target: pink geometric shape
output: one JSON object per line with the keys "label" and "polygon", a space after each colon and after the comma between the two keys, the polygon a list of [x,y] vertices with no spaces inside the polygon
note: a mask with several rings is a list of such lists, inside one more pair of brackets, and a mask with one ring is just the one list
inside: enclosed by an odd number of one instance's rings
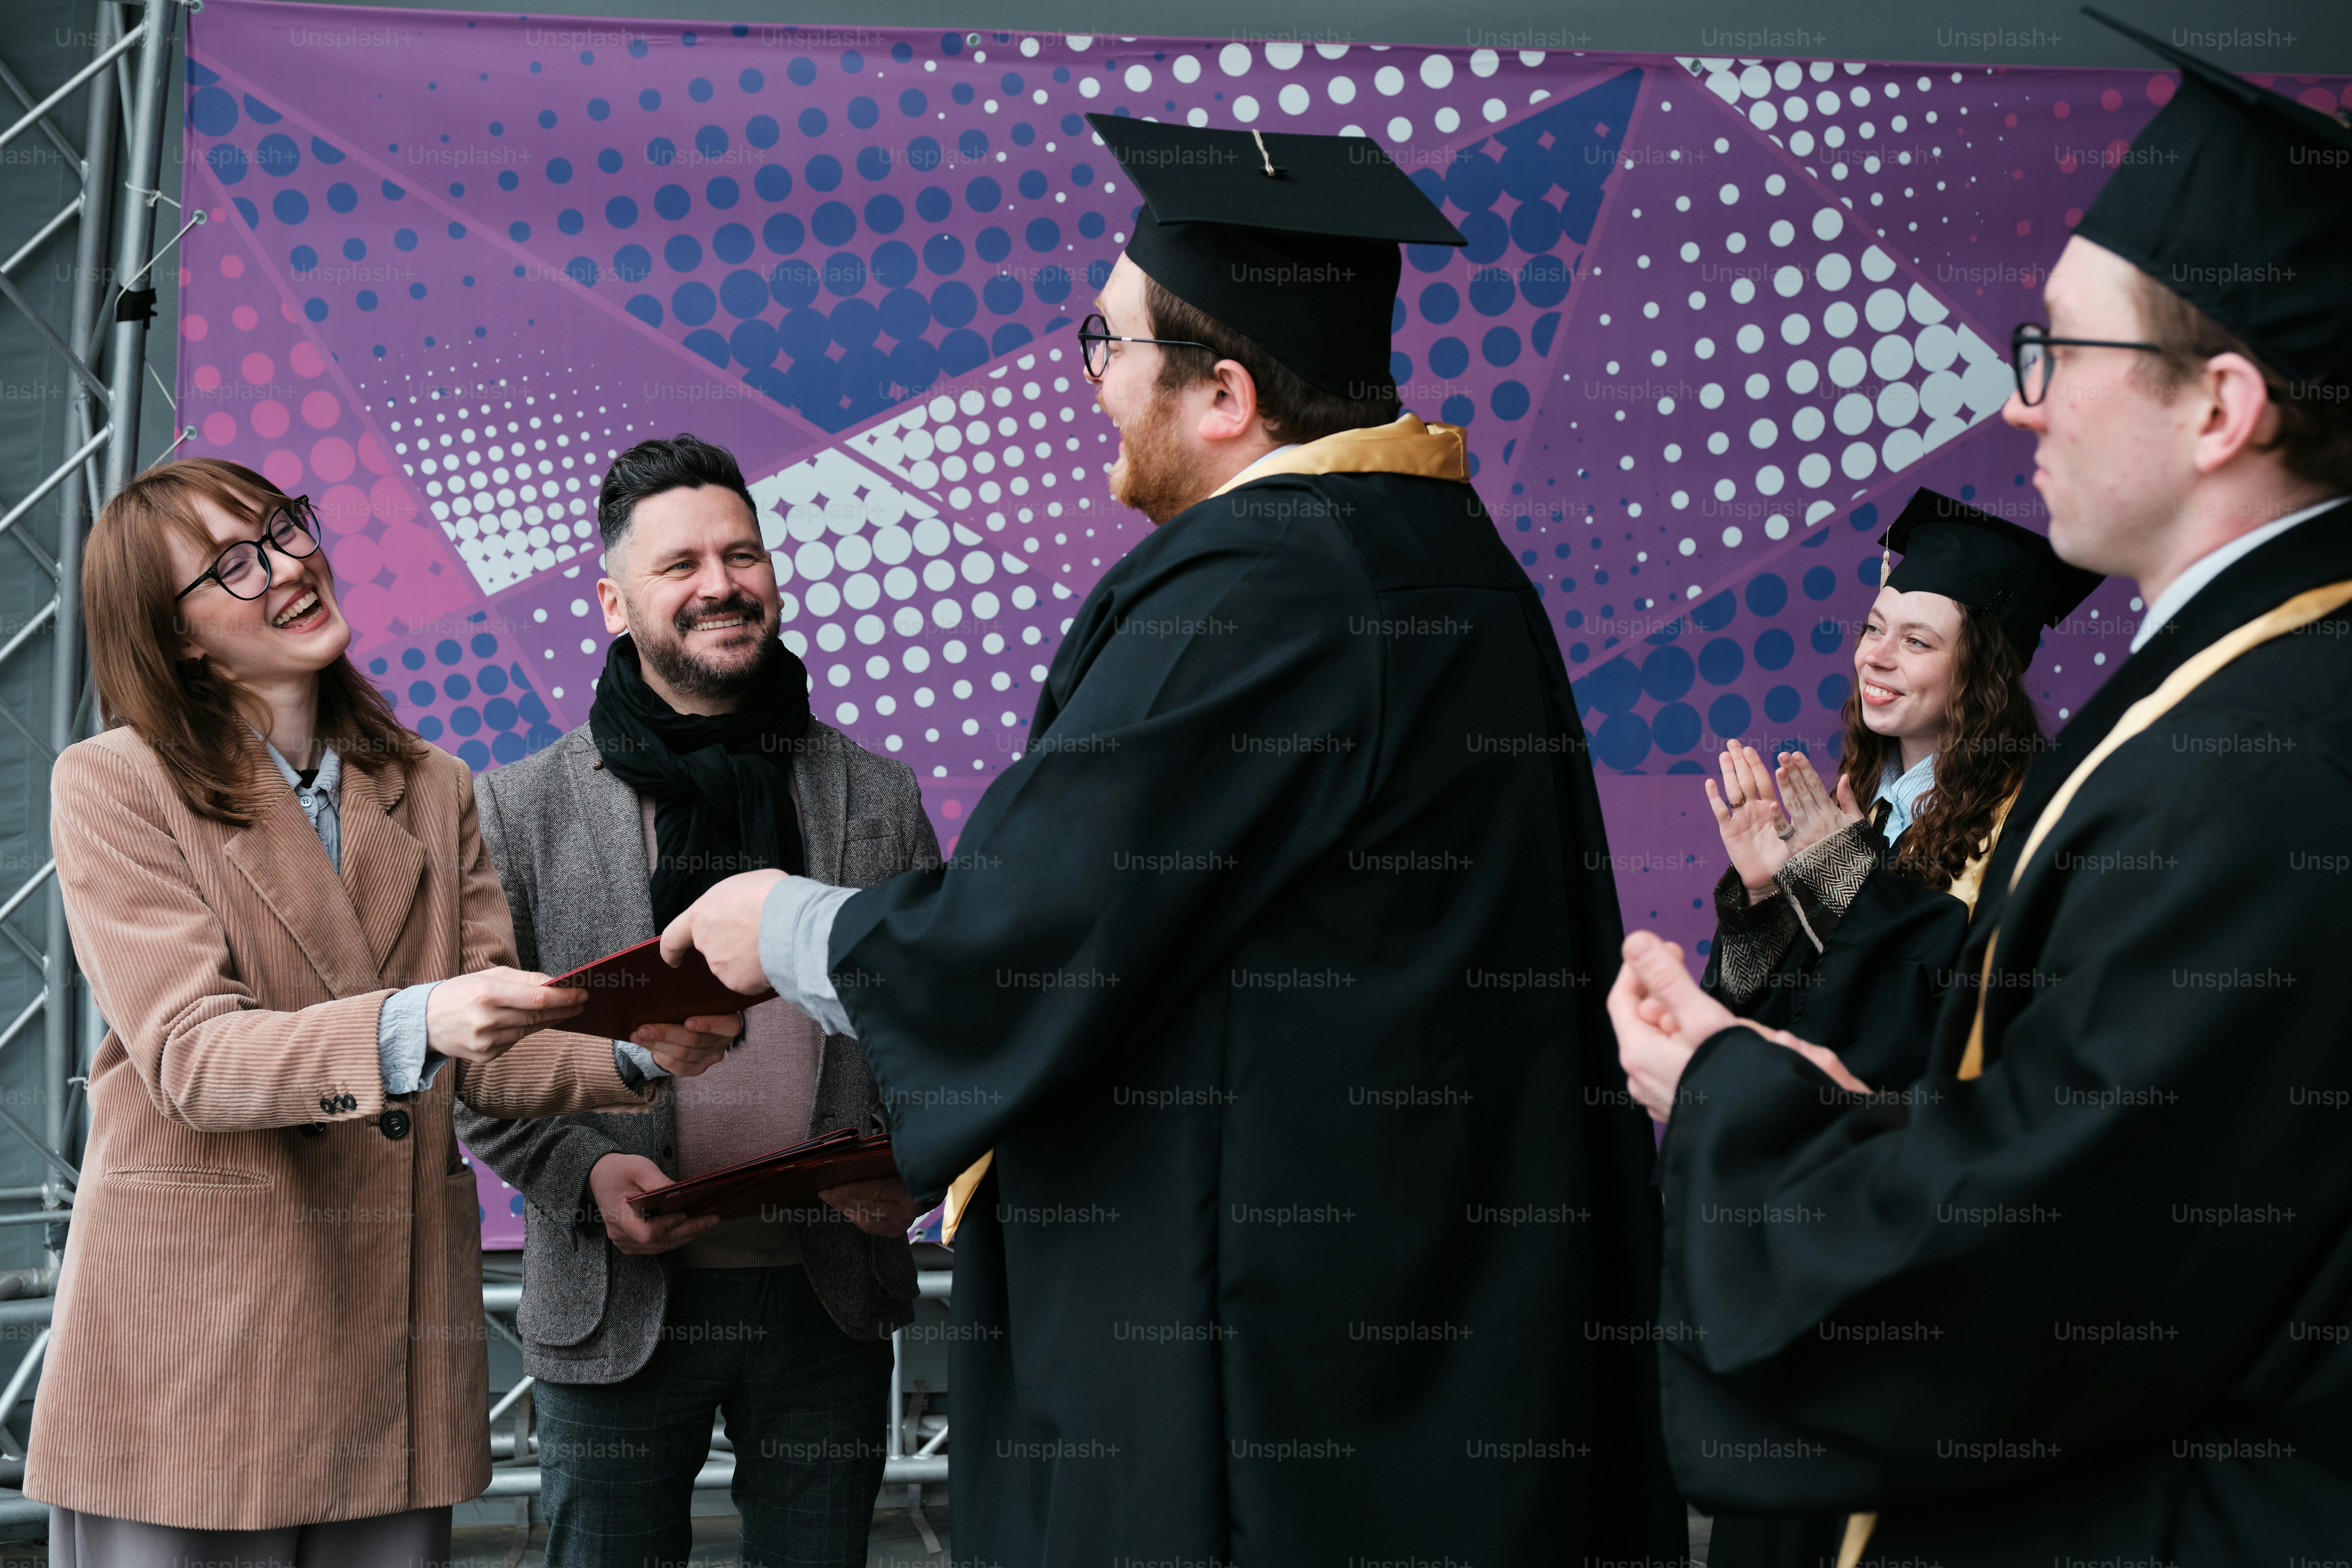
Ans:
{"label": "pink geometric shape", "polygon": [[372,434],[363,434],[356,446],[359,462],[371,472],[383,475],[392,473],[391,461]]}
{"label": "pink geometric shape", "polygon": [[187,314],[183,317],[181,329],[184,339],[190,342],[200,342],[205,338],[209,330],[209,324],[205,318],[199,314]]}
{"label": "pink geometric shape", "polygon": [[222,257],[219,265],[221,275],[226,278],[236,279],[241,277],[245,269],[245,263],[242,257],[234,253],[228,253]]}
{"label": "pink geometric shape", "polygon": [[[372,517],[366,492],[350,484],[334,484],[318,503],[320,519],[329,530],[338,534],[352,533],[365,526]],[[316,468],[318,454],[314,447],[313,464]],[[327,475],[321,470],[322,477],[334,478],[338,476]]]}
{"label": "pink geometric shape", "polygon": [[229,447],[236,438],[237,433],[236,422],[233,416],[224,412],[215,412],[206,416],[203,427],[205,437],[209,444],[218,447]]}
{"label": "pink geometric shape", "polygon": [[[351,444],[340,438],[329,437],[313,444],[310,454],[311,469],[322,479],[340,481],[350,478],[355,467],[355,461]],[[306,418],[308,411],[306,399]]]}
{"label": "pink geometric shape", "polygon": [[2166,74],[2157,74],[2150,78],[2147,86],[2147,95],[2150,101],[2160,108],[2169,102],[2174,94],[2177,85],[2173,78]]}
{"label": "pink geometric shape", "polygon": [[249,417],[256,434],[267,439],[274,440],[283,437],[290,426],[290,415],[282,404],[271,398],[256,405]]}
{"label": "pink geometric shape", "polygon": [[[313,428],[323,429],[332,426],[341,417],[340,401],[330,392],[318,390],[306,395],[300,405],[303,421]],[[307,342],[297,346],[292,356],[297,370],[301,371],[300,354],[310,346]]]}
{"label": "pink geometric shape", "polygon": [[297,343],[289,354],[289,363],[298,374],[307,378],[318,375],[325,369],[326,362],[316,347],[307,340]]}
{"label": "pink geometric shape", "polygon": [[247,383],[257,385],[268,382],[274,374],[274,363],[268,355],[257,352],[246,355],[241,362],[240,370]]}
{"label": "pink geometric shape", "polygon": [[383,565],[382,553],[376,542],[361,533],[349,533],[336,540],[329,552],[337,577],[341,580],[356,584],[371,582]]}
{"label": "pink geometric shape", "polygon": [[[476,604],[477,590],[471,575],[451,559],[443,541],[413,522],[390,525],[376,542],[385,561],[398,563],[398,614],[412,626],[437,616],[460,610]],[[443,569],[436,574],[430,565],[443,563]]]}
{"label": "pink geometric shape", "polygon": [[269,453],[263,460],[260,471],[282,492],[292,494],[301,481],[303,470],[300,459],[292,452],[279,448]]}
{"label": "pink geometric shape", "polygon": [[249,305],[239,304],[231,311],[232,323],[240,331],[252,331],[258,325],[258,313]]}
{"label": "pink geometric shape", "polygon": [[216,390],[221,383],[221,374],[217,367],[210,364],[200,364],[193,370],[191,377],[193,384],[198,390],[208,392]]}
{"label": "pink geometric shape", "polygon": [[370,490],[371,507],[375,516],[388,524],[396,526],[410,521],[416,514],[415,503],[406,489],[396,478],[386,477],[376,481]]}
{"label": "pink geometric shape", "polygon": [[352,626],[355,645],[363,645],[383,634],[394,616],[394,602],[388,590],[371,583],[352,582],[339,587],[339,598],[346,621]]}
{"label": "pink geometric shape", "polygon": [[477,1179],[478,1194],[484,1217],[481,1226],[482,1247],[487,1250],[519,1250],[525,1245],[524,1217],[512,1207],[520,1196],[486,1164],[478,1160],[469,1160]]}

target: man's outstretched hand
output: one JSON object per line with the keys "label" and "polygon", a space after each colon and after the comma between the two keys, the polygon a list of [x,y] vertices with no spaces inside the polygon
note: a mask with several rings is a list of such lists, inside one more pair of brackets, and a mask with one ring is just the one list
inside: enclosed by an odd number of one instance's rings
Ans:
{"label": "man's outstretched hand", "polygon": [[669,923],[662,933],[660,952],[665,962],[677,968],[688,950],[699,950],[717,979],[740,994],[755,994],[770,988],[759,952],[761,916],[767,895],[787,873],[771,868],[736,874],[715,884]]}
{"label": "man's outstretched hand", "polygon": [[822,1190],[816,1196],[869,1235],[903,1237],[921,1212],[901,1177],[846,1184]]}
{"label": "man's outstretched hand", "polygon": [[1724,1028],[1742,1026],[1801,1054],[1841,1086],[1861,1093],[1871,1092],[1830,1050],[1803,1041],[1786,1031],[1766,1028],[1738,1017],[1701,989],[1684,965],[1682,949],[1646,931],[1628,935],[1622,948],[1624,963],[1607,1000],[1631,1093],[1656,1121],[1665,1122],[1676,1100],[1680,1078],[1699,1045]]}

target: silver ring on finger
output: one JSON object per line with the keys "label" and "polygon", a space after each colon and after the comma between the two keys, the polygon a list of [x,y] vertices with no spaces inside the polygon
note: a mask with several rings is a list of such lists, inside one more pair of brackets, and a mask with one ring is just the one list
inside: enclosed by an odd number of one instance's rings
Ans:
{"label": "silver ring on finger", "polygon": [[1796,829],[1792,821],[1776,830],[1777,836],[1780,839],[1785,841],[1794,837]]}

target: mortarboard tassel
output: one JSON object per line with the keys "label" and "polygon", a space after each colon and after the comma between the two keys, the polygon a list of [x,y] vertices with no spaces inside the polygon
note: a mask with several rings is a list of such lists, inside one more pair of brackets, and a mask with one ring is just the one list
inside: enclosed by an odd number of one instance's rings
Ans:
{"label": "mortarboard tassel", "polygon": [[1283,169],[1273,164],[1261,133],[1254,129],[1251,133],[1264,162],[1264,174],[1270,178],[1282,176]]}

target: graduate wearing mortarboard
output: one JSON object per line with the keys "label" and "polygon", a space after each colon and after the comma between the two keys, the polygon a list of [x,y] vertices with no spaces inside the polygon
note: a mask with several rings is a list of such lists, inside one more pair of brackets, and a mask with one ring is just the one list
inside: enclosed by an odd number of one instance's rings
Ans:
{"label": "graduate wearing mortarboard", "polygon": [[1402,413],[1389,369],[1401,243],[1465,243],[1378,147],[1363,139],[1212,131],[1092,116],[1147,204],[1078,342],[1121,443],[1111,489],[1160,526],[1108,569],[1066,627],[1022,756],[982,797],[948,867],[856,895],[774,873],[720,885],[670,931],[738,984],[777,989],[866,1048],[908,1184],[958,1219],[953,1436],[958,1552],[1009,1564],[1162,1561],[1301,1566],[1408,1559],[1497,1565],[1683,1558],[1685,1518],[1665,1476],[1655,1379],[1656,1222],[1650,1124],[1624,1093],[1601,1001],[1620,936],[1612,879],[1576,701],[1538,596],[1471,486],[1462,432]]}
{"label": "graduate wearing mortarboard", "polygon": [[[2043,627],[2057,626],[2102,580],[2059,560],[2043,535],[1922,488],[1878,540],[1893,564],[1858,624],[1833,789],[1800,750],[1783,752],[1774,768],[1752,747],[1728,742],[1720,761],[1722,782],[1706,784],[1730,864],[1714,892],[1718,923],[1702,984],[1708,994],[1755,1025],[1783,1029],[1835,1051],[1845,1068],[1868,1085],[1907,1085],[1927,1071],[1936,1017],[1955,979],[1985,870],[2031,760],[2048,745],[2025,679]],[[1774,1516],[1717,1513],[1706,1556],[1710,1568],[1813,1568],[1835,1557],[1846,1522],[1843,1513]]]}
{"label": "graduate wearing mortarboard", "polygon": [[1927,1068],[1927,1041],[1958,957],[1988,861],[2029,763],[2047,743],[2024,680],[2042,631],[2071,612],[2101,579],[2059,561],[2043,536],[1948,497],[1921,489],[1879,541],[1895,564],[1855,625],[1853,674],[1832,788],[1799,749],[1769,765],[1754,747],[1729,742],[1706,790],[1730,862],[1714,894],[1719,921],[1702,985],[1741,1016],[1835,1048],[1850,1069],[1870,1082],[1904,1082]]}
{"label": "graduate wearing mortarboard", "polygon": [[1870,1084],[1800,1035],[1758,1033],[1693,985],[1674,947],[1637,931],[1610,1005],[1633,1092],[1667,1120],[1659,1175],[1667,1234],[1661,1341],[1670,1453],[1686,1495],[1710,1512],[1847,1512],[1840,1563],[2292,1564],[2342,1557],[2352,1526],[2352,1042],[2342,998],[2352,763],[2352,127],[2136,33],[2183,75],[2075,229],[2044,290],[2051,321],[2017,329],[2009,422],[2038,437],[2035,476],[2062,560],[2137,581],[2146,608],[2128,658],[2032,765],[1985,872],[1956,988],[1938,1014],[1923,1077]]}

